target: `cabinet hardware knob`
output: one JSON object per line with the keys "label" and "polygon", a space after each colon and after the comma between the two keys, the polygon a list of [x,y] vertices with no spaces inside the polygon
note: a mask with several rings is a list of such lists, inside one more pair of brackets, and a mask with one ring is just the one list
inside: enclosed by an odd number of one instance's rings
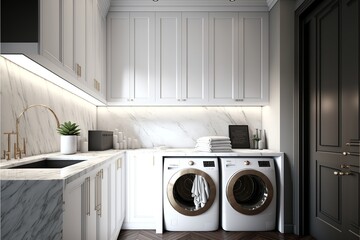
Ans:
{"label": "cabinet hardware knob", "polygon": [[350,167],[350,166],[345,164],[341,164],[340,167],[343,169],[349,169]]}
{"label": "cabinet hardware knob", "polygon": [[350,155],[351,155],[350,152],[343,152],[342,154],[345,156]]}
{"label": "cabinet hardware knob", "polygon": [[342,172],[334,171],[334,175],[338,176],[342,176],[345,174]]}

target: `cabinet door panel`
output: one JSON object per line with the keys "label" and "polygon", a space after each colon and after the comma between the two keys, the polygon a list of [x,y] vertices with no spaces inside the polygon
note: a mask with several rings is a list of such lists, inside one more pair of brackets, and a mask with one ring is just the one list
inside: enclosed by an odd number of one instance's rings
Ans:
{"label": "cabinet door panel", "polygon": [[237,93],[238,85],[238,13],[211,13],[209,18],[210,20],[209,27],[210,25],[209,34],[210,37],[209,42],[210,48],[209,52],[210,70],[209,74],[210,86],[210,99],[214,102],[222,103],[223,102],[229,103],[229,100],[238,98],[238,91]]}
{"label": "cabinet door panel", "polygon": [[181,78],[181,57],[180,53],[181,35],[181,13],[156,13],[156,27],[157,25],[156,34],[156,43],[157,51],[156,62],[157,74],[156,78],[157,86],[157,100],[160,102],[172,102],[180,100]]}
{"label": "cabinet door panel", "polygon": [[127,186],[126,191],[126,215],[123,229],[155,229],[154,208],[154,175],[153,154],[143,153],[129,153],[126,160],[126,181]]}
{"label": "cabinet door panel", "polygon": [[116,13],[108,16],[108,61],[109,59],[108,78],[110,83],[108,86],[108,97],[109,101],[113,101],[126,102],[130,97],[129,93],[130,91],[130,52],[129,25],[129,13]]}
{"label": "cabinet door panel", "polygon": [[78,239],[82,239],[82,216],[83,212],[82,211],[84,203],[83,194],[83,186],[82,181],[78,181],[75,183],[73,183],[66,186],[66,190],[64,194],[64,198],[65,206],[64,204],[63,225],[63,239],[65,240]]}
{"label": "cabinet door panel", "polygon": [[97,218],[95,208],[95,196],[96,198],[95,192],[96,174],[92,174],[90,177],[89,187],[88,188],[90,192],[89,197],[90,210],[88,214],[85,213],[84,215],[83,232],[83,236],[84,234],[86,240],[96,240],[97,232]]}
{"label": "cabinet door panel", "polygon": [[41,17],[40,15],[41,22],[41,39],[42,55],[44,56],[54,63],[59,64],[62,62],[62,56],[61,52],[62,50],[61,46],[62,42],[61,37],[62,39],[62,28],[61,24],[62,6],[62,0],[55,0],[51,1],[45,0],[41,0]]}
{"label": "cabinet door panel", "polygon": [[95,56],[96,58],[95,51],[96,43],[95,32],[95,28],[96,18],[95,14],[96,4],[95,0],[86,0],[86,40],[85,44],[86,48],[86,74],[85,79],[90,89],[93,89],[93,85],[95,77]]}
{"label": "cabinet door panel", "polygon": [[74,0],[74,10],[75,14],[74,21],[74,33],[75,47],[74,51],[75,65],[75,71],[77,74],[78,80],[85,81],[85,75],[86,53],[86,44],[85,46],[86,38],[86,23],[85,25],[86,17],[86,9],[85,0]]}
{"label": "cabinet door panel", "polygon": [[182,99],[191,102],[206,102],[208,97],[208,13],[198,13],[183,13],[182,18]]}
{"label": "cabinet door panel", "polygon": [[268,19],[267,21],[268,15],[265,13],[240,13],[239,22],[239,64],[239,99],[243,99],[245,101],[267,101],[268,77]]}
{"label": "cabinet door panel", "polygon": [[130,13],[130,47],[131,51],[130,58],[131,69],[130,74],[130,87],[131,91],[130,96],[136,102],[154,100],[155,94],[155,29],[155,13]]}
{"label": "cabinet door panel", "polygon": [[74,0],[63,0],[63,12],[65,17],[63,19],[63,62],[65,69],[66,70],[71,73],[74,73]]}

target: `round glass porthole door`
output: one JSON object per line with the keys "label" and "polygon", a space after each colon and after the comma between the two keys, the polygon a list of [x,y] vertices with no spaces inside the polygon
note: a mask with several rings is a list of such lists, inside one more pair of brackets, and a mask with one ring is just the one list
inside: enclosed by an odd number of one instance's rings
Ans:
{"label": "round glass porthole door", "polygon": [[270,181],[267,176],[260,172],[253,170],[245,170],[235,173],[230,179],[227,185],[226,193],[228,201],[233,208],[237,211],[243,214],[250,215],[255,215],[262,212],[268,207],[272,200],[273,196],[273,187]]}
{"label": "round glass porthole door", "polygon": [[170,203],[175,210],[180,213],[187,216],[196,216],[201,214],[207,211],[212,205],[215,199],[216,193],[216,187],[214,182],[208,174],[200,170],[196,169],[185,169],[178,172],[172,176],[168,183],[167,188],[167,196]]}

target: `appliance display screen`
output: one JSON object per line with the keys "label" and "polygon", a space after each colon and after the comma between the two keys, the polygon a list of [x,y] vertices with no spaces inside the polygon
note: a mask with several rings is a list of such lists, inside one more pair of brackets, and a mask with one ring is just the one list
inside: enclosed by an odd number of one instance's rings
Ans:
{"label": "appliance display screen", "polygon": [[268,161],[258,161],[259,168],[260,167],[270,167],[270,162]]}
{"label": "appliance display screen", "polygon": [[205,167],[215,167],[215,162],[213,161],[203,161],[204,168]]}

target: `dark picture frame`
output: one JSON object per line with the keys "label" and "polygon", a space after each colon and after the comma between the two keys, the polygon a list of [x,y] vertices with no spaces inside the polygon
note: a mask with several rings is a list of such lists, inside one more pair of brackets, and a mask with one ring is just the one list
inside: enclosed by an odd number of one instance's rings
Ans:
{"label": "dark picture frame", "polygon": [[248,125],[229,125],[229,137],[231,141],[232,147],[233,148],[250,148],[250,140],[249,136]]}

